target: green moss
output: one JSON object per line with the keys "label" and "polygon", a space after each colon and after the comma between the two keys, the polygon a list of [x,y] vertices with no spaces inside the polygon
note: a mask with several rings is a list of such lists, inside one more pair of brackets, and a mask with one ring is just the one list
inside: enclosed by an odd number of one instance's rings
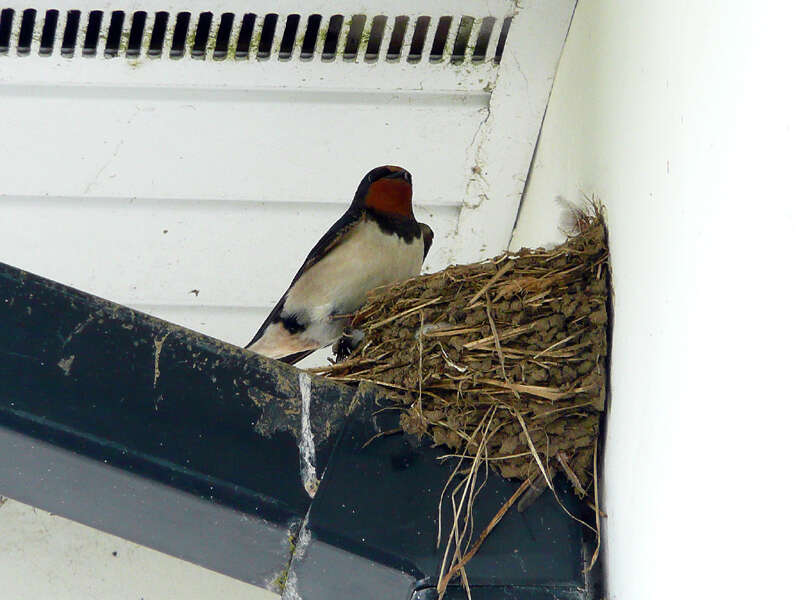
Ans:
{"label": "green moss", "polygon": [[214,51],[216,47],[217,39],[214,33],[213,28],[214,23],[212,21],[212,26],[207,39],[204,50],[204,55],[209,55],[209,50],[212,59],[219,60],[226,60],[224,59],[215,59],[214,55]]}
{"label": "green moss", "polygon": [[185,43],[185,52],[187,55],[191,55],[192,48],[194,47],[195,37],[195,31],[196,27],[190,29],[187,35]]}
{"label": "green moss", "polygon": [[285,589],[286,584],[288,577],[289,568],[287,564],[287,566],[276,578],[271,584],[273,588],[275,588],[276,592],[282,594]]}
{"label": "green moss", "polygon": [[254,26],[254,31],[250,41],[249,52],[249,56],[254,58],[257,56],[259,44],[259,35],[256,34],[256,29]]}
{"label": "green moss", "polygon": [[277,592],[282,594],[285,589],[288,577],[291,561],[296,550],[296,536],[293,530],[290,530],[288,536],[289,547],[290,547],[289,559],[286,566],[271,583],[271,586],[275,588]]}
{"label": "green moss", "polygon": [[146,27],[143,34],[140,49],[140,54],[145,57],[150,47],[150,43],[152,34],[152,27]]}
{"label": "green moss", "polygon": [[451,57],[454,45],[455,37],[449,34],[448,34],[445,45],[443,49],[443,58],[447,59]]}
{"label": "green moss", "polygon": [[120,40],[118,52],[119,54],[124,55],[127,50],[128,46],[129,38],[129,32],[124,30],[120,33]]}
{"label": "green moss", "polygon": [[465,62],[467,59],[471,61],[474,54],[475,46],[475,44],[471,45],[468,44],[466,48],[465,49]]}

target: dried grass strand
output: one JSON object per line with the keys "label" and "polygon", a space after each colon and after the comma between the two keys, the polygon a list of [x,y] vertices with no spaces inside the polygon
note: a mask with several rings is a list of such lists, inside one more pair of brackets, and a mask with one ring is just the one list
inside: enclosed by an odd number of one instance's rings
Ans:
{"label": "dried grass strand", "polygon": [[[367,381],[384,386],[396,400],[402,428],[409,434],[428,437],[434,445],[447,448],[442,459],[453,459],[453,469],[440,496],[436,546],[446,550],[438,577],[461,575],[462,582],[469,587],[465,566],[471,556],[476,498],[485,482],[481,475],[491,469],[505,477],[526,480],[525,503],[549,487],[560,505],[569,514],[555,490],[552,478],[561,471],[581,498],[592,494],[592,462],[598,460],[593,450],[604,405],[607,345],[608,253],[601,206],[595,204],[572,219],[576,228],[565,243],[553,249],[523,250],[471,265],[460,265],[376,290],[352,321],[365,331],[365,341],[347,361],[317,371],[342,382]],[[597,532],[599,509],[595,498],[595,528],[571,514],[569,516]],[[452,508],[456,521],[445,523],[442,517]]]}
{"label": "dried grass strand", "polygon": [[457,571],[465,566],[478,550],[491,532],[499,522],[508,510],[531,484],[531,479],[525,479],[517,489],[501,507],[485,528],[481,533],[478,539],[460,561],[447,572],[444,577],[440,579],[437,585],[437,591],[441,598],[450,580]]}

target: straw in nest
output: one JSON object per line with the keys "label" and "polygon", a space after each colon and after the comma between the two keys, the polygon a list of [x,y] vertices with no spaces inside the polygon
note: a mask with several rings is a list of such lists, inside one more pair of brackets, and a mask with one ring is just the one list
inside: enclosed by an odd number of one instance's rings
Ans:
{"label": "straw in nest", "polygon": [[[596,495],[596,442],[600,417],[604,409],[607,347],[608,255],[605,227],[598,204],[590,212],[574,212],[575,230],[565,243],[553,249],[523,250],[476,264],[451,266],[445,270],[375,290],[352,323],[366,332],[364,342],[348,360],[317,371],[327,376],[346,381],[370,380],[392,390],[404,411],[400,426],[408,433],[430,438],[434,444],[450,449],[444,457],[456,460],[455,472],[467,475],[458,483],[451,477],[455,522],[448,540],[439,585],[441,593],[451,577],[459,572],[466,584],[465,564],[510,505],[524,493],[528,502],[549,487],[556,472],[564,472],[578,496]],[[481,468],[488,466],[507,478],[522,479],[521,486],[466,553],[472,531],[471,507],[480,486],[476,483]]]}

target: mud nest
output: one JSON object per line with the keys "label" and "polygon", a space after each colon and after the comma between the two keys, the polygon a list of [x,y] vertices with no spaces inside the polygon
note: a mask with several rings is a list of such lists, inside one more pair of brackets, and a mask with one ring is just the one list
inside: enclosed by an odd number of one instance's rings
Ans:
{"label": "mud nest", "polygon": [[524,250],[475,264],[451,266],[445,270],[375,290],[352,322],[366,333],[363,343],[347,361],[319,370],[324,375],[341,380],[368,380],[392,389],[403,412],[400,423],[406,433],[429,437],[435,445],[448,448],[450,458],[482,460],[504,477],[523,479],[531,487],[526,496],[533,497],[547,487],[556,471],[564,472],[580,498],[590,492],[594,481],[593,461],[600,417],[604,409],[607,347],[608,253],[605,228],[600,209],[596,205],[588,212],[575,211],[568,241],[553,249]]}

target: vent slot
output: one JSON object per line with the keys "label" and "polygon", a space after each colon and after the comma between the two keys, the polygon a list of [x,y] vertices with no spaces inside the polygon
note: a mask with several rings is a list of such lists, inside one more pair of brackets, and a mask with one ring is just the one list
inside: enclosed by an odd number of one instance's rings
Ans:
{"label": "vent slot", "polygon": [[150,38],[150,42],[147,54],[149,57],[156,58],[162,55],[166,34],[169,15],[166,11],[160,11],[155,14],[153,28]]}
{"label": "vent slot", "polygon": [[395,19],[391,37],[386,55],[386,61],[396,61],[400,59],[402,52],[404,40],[408,25],[409,18],[405,16],[398,16]]}
{"label": "vent slot", "polygon": [[498,41],[494,58],[494,63],[499,64],[500,63],[506,42],[508,33],[510,28],[512,19],[508,16],[504,21],[501,30]]}
{"label": "vent slot", "polygon": [[444,52],[451,24],[452,24],[452,17],[446,16],[440,18],[435,34],[430,54],[430,62],[441,62],[444,56]]}
{"label": "vent slot", "polygon": [[335,60],[344,19],[343,15],[333,15],[330,19],[327,34],[323,45],[322,56],[322,61],[331,61]]}
{"label": "vent slot", "polygon": [[103,15],[102,11],[94,10],[89,13],[87,26],[82,51],[82,55],[88,57],[96,55]]}
{"label": "vent slot", "polygon": [[254,30],[255,27],[256,15],[252,13],[246,13],[243,17],[236,45],[235,58],[239,60],[245,60],[249,58],[250,48]]}
{"label": "vent slot", "polygon": [[277,28],[278,16],[277,14],[272,13],[265,16],[262,28],[262,33],[259,44],[257,55],[258,59],[265,60],[269,58],[271,54],[271,50],[274,42],[275,33]]}
{"label": "vent slot", "polygon": [[195,59],[205,60],[205,57],[210,33],[213,16],[211,12],[204,12],[199,15],[195,36],[194,43],[191,50],[191,57]]}
{"label": "vent slot", "polygon": [[22,14],[21,24],[18,38],[17,55],[24,56],[30,54],[33,37],[33,32],[36,16],[36,10],[30,8],[24,10]]}
{"label": "vent slot", "polygon": [[233,27],[234,17],[233,13],[228,12],[221,15],[219,26],[217,32],[216,42],[213,55],[214,59],[223,59],[227,57],[230,44],[231,35]]}
{"label": "vent slot", "polygon": [[380,49],[383,39],[387,20],[387,16],[376,16],[373,20],[369,38],[367,44],[365,55],[365,61],[370,62],[375,62],[378,60]]}
{"label": "vent slot", "polygon": [[279,60],[291,60],[300,20],[300,14],[290,14],[287,18],[283,36],[281,40],[279,52]]}
{"label": "vent slot", "polygon": [[8,54],[10,45],[10,40],[14,16],[14,10],[9,8],[0,10],[0,54]]}
{"label": "vent slot", "polygon": [[314,14],[309,16],[305,34],[303,38],[300,55],[301,60],[310,60],[314,57],[316,46],[316,44],[322,20],[322,16],[318,14]]}
{"label": "vent slot", "polygon": [[492,32],[494,28],[496,21],[495,17],[488,17],[483,19],[481,24],[473,51],[472,58],[472,62],[479,63],[485,60]]}
{"label": "vent slot", "polygon": [[186,43],[190,21],[190,13],[186,12],[179,12],[176,17],[176,24],[174,29],[172,43],[170,51],[170,57],[174,59],[182,58],[185,54],[186,48]]}
{"label": "vent slot", "polygon": [[147,18],[147,14],[142,11],[138,11],[133,14],[131,28],[128,41],[128,46],[126,50],[126,57],[135,58],[140,56],[145,26]]}
{"label": "vent slot", "polygon": [[470,37],[474,24],[475,18],[464,16],[461,20],[456,35],[451,58],[451,62],[458,64],[462,63],[465,60],[466,52]]}
{"label": "vent slot", "polygon": [[344,60],[354,60],[357,58],[366,21],[366,15],[355,15],[352,19],[346,40],[343,55]]}
{"label": "vent slot", "polygon": [[46,11],[41,37],[39,52],[39,56],[49,56],[53,53],[55,42],[56,32],[58,21],[58,10],[51,9]]}
{"label": "vent slot", "polygon": [[124,21],[124,13],[121,11],[113,11],[111,15],[110,23],[106,41],[104,56],[110,58],[116,57],[119,53],[122,29]]}
{"label": "vent slot", "polygon": [[417,17],[415,28],[412,37],[408,58],[408,62],[413,63],[420,62],[422,55],[427,34],[431,18],[426,16]]}
{"label": "vent slot", "polygon": [[0,55],[26,56],[32,53],[34,42],[38,43],[38,56],[52,56],[60,39],[60,55],[69,58],[74,56],[95,57],[104,43],[104,57],[113,58],[123,55],[131,59],[147,56],[152,59],[190,57],[204,61],[209,54],[215,60],[267,60],[275,54],[279,60],[362,61],[366,63],[407,61],[412,64],[426,62],[460,65],[467,61],[500,63],[513,18],[507,16],[500,27],[495,17],[477,18],[469,15],[419,16],[413,20],[407,15],[333,15],[292,13],[288,15],[246,13],[239,15],[233,12],[180,12],[171,16],[167,11],[38,10],[31,7],[21,11],[7,8],[0,10]]}
{"label": "vent slot", "polygon": [[61,49],[61,55],[70,58],[74,56],[80,19],[80,11],[76,10],[68,10],[67,15],[63,39]]}

